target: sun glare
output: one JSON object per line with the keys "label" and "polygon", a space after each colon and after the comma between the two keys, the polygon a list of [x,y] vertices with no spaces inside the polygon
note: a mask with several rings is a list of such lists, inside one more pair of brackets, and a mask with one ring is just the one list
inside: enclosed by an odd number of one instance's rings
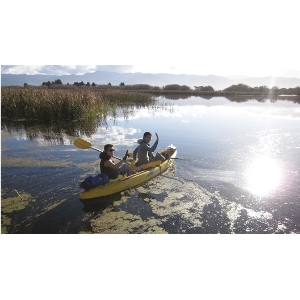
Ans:
{"label": "sun glare", "polygon": [[268,157],[262,156],[257,158],[251,163],[246,171],[246,179],[247,189],[252,193],[259,196],[265,196],[276,189],[280,183],[281,177],[281,171],[277,161]]}

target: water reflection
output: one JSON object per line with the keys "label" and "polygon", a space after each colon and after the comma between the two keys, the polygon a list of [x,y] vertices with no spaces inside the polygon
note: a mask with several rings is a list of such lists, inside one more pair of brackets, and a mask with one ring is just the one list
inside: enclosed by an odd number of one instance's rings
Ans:
{"label": "water reflection", "polygon": [[[215,97],[208,101],[203,97],[188,97],[172,95],[168,96],[164,96],[156,97],[157,102],[151,106],[127,106],[117,107],[111,112],[105,115],[98,116],[92,120],[85,119],[77,120],[56,124],[47,125],[36,122],[21,121],[17,122],[3,119],[1,125],[2,131],[12,134],[19,134],[29,140],[43,140],[51,144],[69,144],[69,140],[68,136],[74,137],[78,136],[92,138],[104,134],[107,136],[116,129],[110,126],[118,126],[118,123],[127,122],[139,119],[156,119],[177,118],[184,123],[188,123],[204,116],[209,117],[219,114],[220,116],[245,115],[264,117],[284,118],[293,119],[300,119],[300,109],[287,103],[289,102],[300,103],[299,97],[290,97],[284,101],[274,103],[273,99],[252,99],[245,97],[236,96],[228,97],[230,101],[223,97]],[[128,134],[120,129],[118,133],[118,139],[124,140],[124,134]],[[131,132],[130,134],[139,133],[140,129],[134,128],[130,128]],[[234,102],[247,102],[247,105],[239,106]],[[99,128],[106,128],[105,132],[99,132]],[[263,103],[263,106],[257,103]]]}
{"label": "water reflection", "polygon": [[260,156],[251,161],[246,171],[246,176],[245,174],[246,179],[247,189],[252,193],[256,195],[261,197],[269,195],[272,191],[273,193],[279,185],[281,180],[281,172],[278,161],[275,160],[266,156]]}
{"label": "water reflection", "polygon": [[142,106],[124,105],[113,109],[105,114],[99,114],[95,119],[81,119],[51,124],[47,124],[37,121],[28,121],[24,119],[15,121],[3,118],[1,121],[1,129],[5,136],[9,135],[14,136],[18,139],[34,141],[44,141],[44,144],[63,145],[73,143],[73,139],[71,137],[105,138],[110,143],[112,138],[124,142],[126,135],[132,135],[140,130],[133,128],[126,128],[117,125],[120,121],[122,123],[131,120],[142,118],[149,118],[160,115],[163,117],[168,117],[174,113],[172,106],[168,103],[163,103],[163,104],[148,106],[144,105]]}
{"label": "water reflection", "polygon": [[288,101],[295,103],[300,104],[300,96],[298,95],[267,95],[269,96],[264,95],[260,95],[250,96],[246,95],[244,96],[238,95],[232,94],[234,95],[227,95],[223,98],[225,98],[232,102],[242,103],[243,102],[253,101],[254,100],[261,103],[266,103],[264,102],[270,101],[271,103],[275,103],[279,101],[285,101],[290,102]]}
{"label": "water reflection", "polygon": [[[24,209],[22,205],[17,211],[3,213],[8,223],[6,232],[65,232],[72,233],[82,230],[81,224],[86,225],[98,217],[98,223],[93,223],[94,230],[101,223],[101,232],[115,232],[223,233],[300,233],[299,185],[300,139],[300,106],[289,101],[270,102],[250,101],[237,103],[218,96],[208,100],[198,97],[174,100],[159,96],[154,106],[117,108],[114,113],[93,121],[84,120],[62,124],[44,126],[36,123],[2,121],[2,192],[6,201],[22,201],[16,191],[25,199],[25,194],[33,200]],[[152,180],[148,184],[110,198],[83,205],[78,199],[80,191],[79,184],[85,177],[99,172],[99,159],[97,151],[77,149],[72,142],[79,136],[87,140],[96,148],[103,149],[103,145],[110,142],[116,146],[118,156],[124,154],[127,149],[132,150],[137,146],[136,140],[147,130],[159,133],[160,139],[157,151],[172,143],[178,147],[178,157],[198,159],[192,162],[176,159],[173,170]]]}
{"label": "water reflection", "polygon": [[21,121],[15,122],[4,120],[2,120],[1,124],[1,128],[2,132],[6,132],[12,136],[19,136],[20,139],[26,139],[31,141],[36,140],[42,140],[50,144],[69,144],[68,136],[90,136],[95,133],[96,133],[98,126],[107,126],[106,119],[101,118],[97,118],[93,120],[78,120],[71,122],[67,122],[55,124],[48,125],[42,124],[38,122],[33,122]]}

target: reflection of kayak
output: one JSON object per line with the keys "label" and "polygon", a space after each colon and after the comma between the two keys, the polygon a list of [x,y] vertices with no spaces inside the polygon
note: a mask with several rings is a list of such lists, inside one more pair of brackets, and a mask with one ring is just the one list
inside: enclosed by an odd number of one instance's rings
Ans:
{"label": "reflection of kayak", "polygon": [[[173,163],[173,159],[176,157],[177,151],[175,147],[170,148],[169,148],[159,153],[168,158],[164,162],[158,161],[152,162],[146,165],[141,166],[140,171],[133,175],[127,177],[120,175],[118,179],[111,180],[106,184],[97,187],[87,191],[83,191],[79,196],[80,200],[84,200],[96,198],[109,195],[123,191],[130,188],[134,187],[147,181],[159,175],[163,172]],[[137,167],[135,167],[135,160],[131,164],[137,171]]]}

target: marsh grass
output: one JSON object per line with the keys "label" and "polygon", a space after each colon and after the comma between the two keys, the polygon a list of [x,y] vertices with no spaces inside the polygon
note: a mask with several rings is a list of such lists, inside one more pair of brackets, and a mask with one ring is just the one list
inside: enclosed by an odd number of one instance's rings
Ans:
{"label": "marsh grass", "polygon": [[78,120],[81,119],[92,119],[98,116],[105,117],[109,114],[114,112],[118,106],[139,105],[150,105],[154,103],[153,99],[149,94],[127,91],[121,91],[109,90],[97,91],[77,89],[55,89],[21,88],[1,87],[1,117],[6,119],[17,120],[21,119],[42,121],[44,123],[51,123]]}

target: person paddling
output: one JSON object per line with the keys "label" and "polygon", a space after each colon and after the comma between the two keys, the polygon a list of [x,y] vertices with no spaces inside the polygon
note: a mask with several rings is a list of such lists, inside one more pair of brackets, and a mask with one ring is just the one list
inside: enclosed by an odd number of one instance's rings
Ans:
{"label": "person paddling", "polygon": [[106,144],[104,147],[104,152],[100,153],[99,158],[101,159],[100,163],[100,167],[101,173],[106,173],[110,179],[116,179],[120,174],[123,175],[127,174],[128,175],[135,174],[136,172],[135,170],[125,163],[126,159],[129,155],[127,150],[125,154],[125,155],[121,161],[115,164],[113,163],[112,159],[113,153],[115,150],[112,144]]}

